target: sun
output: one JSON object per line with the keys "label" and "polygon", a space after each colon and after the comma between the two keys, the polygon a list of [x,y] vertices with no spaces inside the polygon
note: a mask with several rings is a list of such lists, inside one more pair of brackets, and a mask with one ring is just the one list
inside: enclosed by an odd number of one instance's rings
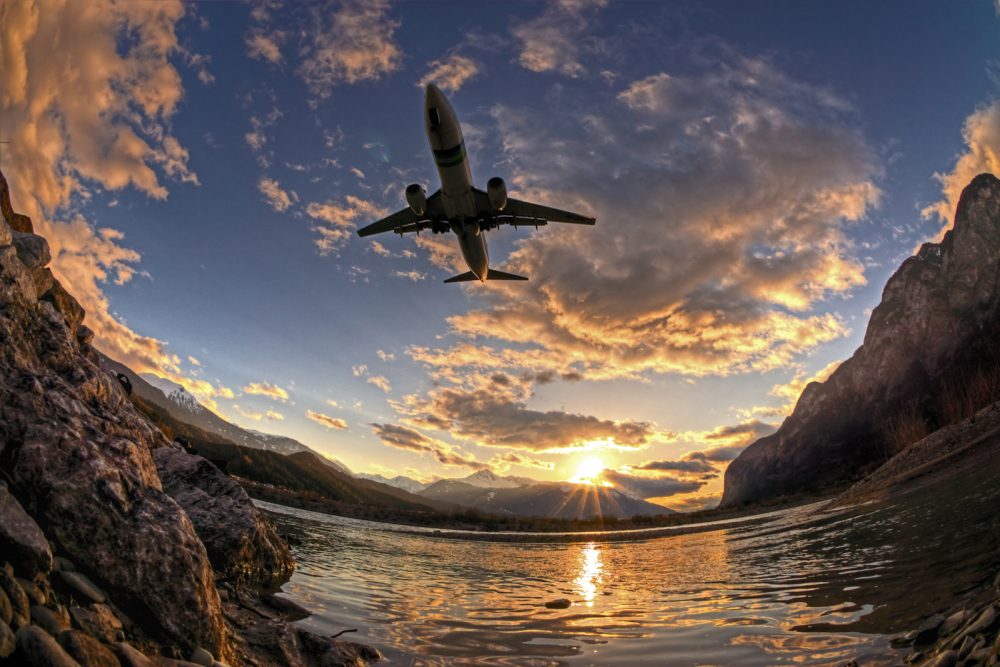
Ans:
{"label": "sun", "polygon": [[573,477],[570,481],[574,483],[578,483],[594,485],[604,483],[601,478],[601,474],[605,468],[605,464],[597,457],[591,456],[581,460]]}

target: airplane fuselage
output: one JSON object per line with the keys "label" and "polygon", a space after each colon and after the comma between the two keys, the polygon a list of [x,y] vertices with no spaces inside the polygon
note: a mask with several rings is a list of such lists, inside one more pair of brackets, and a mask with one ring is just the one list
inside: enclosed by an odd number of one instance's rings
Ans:
{"label": "airplane fuselage", "polygon": [[457,235],[462,254],[471,271],[483,282],[487,279],[489,261],[487,244],[479,223],[472,176],[460,124],[452,106],[437,87],[430,83],[426,89],[424,118],[426,130],[440,179],[442,205],[452,231]]}

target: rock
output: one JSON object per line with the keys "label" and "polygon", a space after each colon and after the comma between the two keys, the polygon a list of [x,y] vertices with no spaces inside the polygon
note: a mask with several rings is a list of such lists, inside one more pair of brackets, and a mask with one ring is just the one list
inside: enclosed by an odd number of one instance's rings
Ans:
{"label": "rock", "polygon": [[260,597],[260,601],[268,607],[275,611],[280,618],[287,621],[294,621],[304,619],[311,615],[310,611],[300,605],[289,599],[269,594]]}
{"label": "rock", "polygon": [[994,357],[1000,337],[1000,281],[995,280],[1000,266],[1000,180],[988,173],[976,177],[961,195],[953,227],[940,244],[925,244],[917,255],[906,260],[886,284],[880,304],[873,310],[862,346],[823,383],[811,383],[803,391],[793,411],[777,431],[750,444],[726,469],[722,508],[844,484],[858,474],[883,462],[896,448],[910,444],[892,441],[892,425],[906,419],[926,422],[931,427],[950,422],[942,402],[942,387],[958,385],[977,373],[984,359]]}
{"label": "rock", "polygon": [[4,218],[0,215],[0,246],[10,245],[12,241],[12,230]]}
{"label": "rock", "polygon": [[124,642],[119,642],[114,645],[115,652],[120,660],[121,667],[157,667],[155,663],[148,657],[130,645]]}
{"label": "rock", "polygon": [[976,619],[963,633],[965,636],[971,636],[985,631],[994,625],[997,619],[997,613],[995,607],[991,605],[985,608]]}
{"label": "rock", "polygon": [[90,328],[82,324],[77,328],[77,340],[80,345],[90,345],[92,342],[95,334]]}
{"label": "rock", "polygon": [[545,607],[551,609],[566,609],[570,607],[572,603],[567,599],[564,598],[560,599],[556,599],[548,601],[544,604]]}
{"label": "rock", "polygon": [[0,588],[0,622],[10,625],[13,617],[13,611],[10,600],[4,591]]}
{"label": "rock", "polygon": [[40,605],[33,605],[30,609],[31,623],[40,627],[54,637],[58,636],[63,631],[69,629],[70,622],[68,616],[63,616],[48,608]]}
{"label": "rock", "polygon": [[158,667],[199,667],[196,663],[168,658],[161,656],[154,656],[151,658]]}
{"label": "rock", "polygon": [[8,307],[13,304],[25,305],[35,303],[38,297],[31,274],[18,259],[16,249],[11,245],[0,247],[0,288],[0,306]]}
{"label": "rock", "polygon": [[30,613],[30,603],[28,597],[13,577],[5,569],[0,571],[0,588],[5,594],[9,601],[12,611],[12,617],[11,624],[12,628],[16,629],[27,624]]}
{"label": "rock", "polygon": [[69,615],[74,625],[84,632],[106,643],[110,644],[120,641],[119,635],[122,631],[123,625],[108,605],[95,603],[86,608],[74,606],[69,608]]}
{"label": "rock", "polygon": [[67,653],[84,667],[120,667],[119,661],[113,652],[94,638],[76,630],[67,630],[58,635],[58,642]]}
{"label": "rock", "polygon": [[0,621],[0,659],[8,658],[14,651],[16,646],[16,642],[14,633],[6,622]]}
{"label": "rock", "polygon": [[70,560],[56,555],[53,562],[53,570],[71,572],[76,571],[75,565]]}
{"label": "rock", "polygon": [[971,616],[971,612],[964,608],[948,616],[940,628],[940,634],[945,635],[949,635],[960,627]]}
{"label": "rock", "polygon": [[25,592],[31,604],[36,605],[45,605],[47,601],[47,597],[37,585],[32,582],[25,579],[16,577],[15,579],[19,585]]}
{"label": "rock", "polygon": [[971,653],[976,643],[972,636],[966,635],[957,650],[958,659],[962,660]]}
{"label": "rock", "polygon": [[257,509],[241,486],[211,463],[200,456],[189,454],[178,448],[165,447],[155,450],[153,455],[164,491],[184,508],[207,551],[213,566],[220,576],[241,584],[275,587],[288,580],[294,568],[294,560],[289,549],[270,523]]}
{"label": "rock", "polygon": [[81,573],[73,571],[59,571],[57,578],[80,601],[102,603],[107,600],[107,595],[85,575]]}
{"label": "rock", "polygon": [[953,650],[948,650],[941,653],[934,659],[927,663],[927,667],[953,667],[958,661],[958,654]]}
{"label": "rock", "polygon": [[52,287],[39,298],[51,303],[62,316],[74,339],[77,334],[78,328],[85,316],[85,311],[76,299],[64,289],[59,281],[54,281]]}
{"label": "rock", "polygon": [[32,233],[33,229],[31,219],[27,216],[15,213],[12,208],[7,181],[1,171],[0,174],[0,218],[9,224],[10,229],[27,233]]}
{"label": "rock", "polygon": [[52,558],[51,547],[37,524],[10,492],[5,483],[0,482],[0,551],[10,558],[14,558],[19,566],[19,570],[30,577],[48,573],[52,566]]}
{"label": "rock", "polygon": [[200,647],[196,647],[189,657],[189,661],[196,664],[201,665],[204,667],[210,667],[214,661],[214,658],[210,652]]}
{"label": "rock", "polygon": [[80,667],[79,663],[66,653],[56,640],[39,627],[29,625],[19,629],[16,634],[16,643],[17,647],[15,657],[20,665],[28,667]]}
{"label": "rock", "polygon": [[34,234],[15,231],[12,234],[12,242],[17,251],[17,255],[20,260],[31,273],[48,265],[51,260],[51,255],[48,243],[45,238]]}
{"label": "rock", "polygon": [[993,587],[999,590],[1000,590],[1000,573],[998,573],[994,579],[993,582]]}

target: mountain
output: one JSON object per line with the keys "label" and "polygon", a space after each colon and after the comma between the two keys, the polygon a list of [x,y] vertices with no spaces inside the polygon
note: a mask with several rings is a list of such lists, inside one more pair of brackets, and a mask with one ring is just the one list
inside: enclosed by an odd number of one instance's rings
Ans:
{"label": "mountain", "polygon": [[673,510],[636,498],[617,489],[609,487],[553,482],[536,482],[527,486],[492,488],[477,486],[458,480],[445,479],[436,482],[420,492],[421,496],[444,502],[468,506],[490,514],[571,519],[587,519],[595,517],[606,517],[619,518],[640,515],[648,516],[674,513]]}
{"label": "mountain", "polygon": [[429,485],[399,474],[391,479],[379,474],[358,473],[355,477],[388,485],[414,494],[418,493]]}
{"label": "mountain", "polygon": [[[102,366],[116,374],[121,373],[127,376],[132,384],[133,394],[162,409],[181,422],[194,426],[203,431],[217,435],[234,444],[250,448],[274,452],[285,455],[307,451],[319,454],[301,442],[286,436],[268,434],[257,430],[245,429],[225,420],[203,406],[181,385],[151,373],[136,374],[126,366],[100,353]],[[333,458],[322,457],[327,464],[348,475],[354,474],[342,463]]]}
{"label": "mountain", "polygon": [[493,489],[516,488],[523,486],[528,486],[539,483],[537,481],[526,477],[508,476],[500,476],[487,469],[483,469],[457,480],[469,485],[479,488]]}
{"label": "mountain", "polygon": [[824,382],[807,385],[792,413],[775,433],[751,444],[728,466],[721,506],[732,506],[843,485],[867,472],[927,434],[969,416],[1000,397],[1000,180],[991,174],[981,174],[964,189],[958,205],[954,225],[940,243],[925,243],[915,256],[906,259],[885,286],[880,304],[873,310],[862,346]]}

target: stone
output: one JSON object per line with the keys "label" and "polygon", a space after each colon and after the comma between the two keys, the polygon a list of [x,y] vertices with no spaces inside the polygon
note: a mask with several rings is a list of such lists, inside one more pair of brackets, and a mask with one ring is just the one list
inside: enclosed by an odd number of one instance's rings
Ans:
{"label": "stone", "polygon": [[214,661],[214,658],[210,652],[203,648],[197,646],[189,657],[189,661],[196,664],[201,665],[204,667],[210,667]]}
{"label": "stone", "polygon": [[35,583],[22,578],[16,577],[15,579],[19,585],[25,592],[31,604],[36,605],[45,605],[47,601],[47,597]]}
{"label": "stone", "polygon": [[107,595],[85,575],[79,572],[71,571],[59,571],[57,578],[66,588],[70,590],[79,601],[101,603],[106,601]]}
{"label": "stone", "polygon": [[188,661],[173,659],[161,656],[154,656],[151,658],[158,667],[200,667],[196,664]]}
{"label": "stone", "polygon": [[4,591],[0,588],[0,621],[9,625],[12,621],[13,615],[13,611],[10,600]]}
{"label": "stone", "polygon": [[994,606],[990,605],[984,609],[976,619],[963,633],[965,636],[971,636],[985,631],[993,626],[997,619],[997,613]]}
{"label": "stone", "polygon": [[546,602],[544,606],[550,609],[565,609],[569,608],[572,604],[570,600],[564,598],[551,600]]}
{"label": "stone", "polygon": [[926,663],[927,667],[953,667],[958,661],[958,654],[953,650],[948,650],[939,654],[932,660]]}
{"label": "stone", "polygon": [[5,483],[0,482],[0,551],[17,561],[19,571],[31,577],[50,572],[52,565],[52,556],[51,547],[37,524],[10,492]]}
{"label": "stone", "polygon": [[63,631],[69,629],[69,620],[68,616],[65,617],[46,607],[39,605],[33,605],[30,609],[31,622],[44,630],[54,637],[58,636]]}
{"label": "stone", "polygon": [[8,657],[14,652],[16,645],[16,641],[14,633],[6,622],[0,621],[0,660]]}
{"label": "stone", "polygon": [[18,660],[18,664],[28,667],[80,667],[79,663],[66,653],[53,637],[37,626],[28,625],[19,629],[16,634],[16,653],[14,657]]}
{"label": "stone", "polygon": [[963,660],[973,649],[975,645],[975,640],[972,636],[966,635],[957,650],[958,660]]}
{"label": "stone", "polygon": [[55,556],[53,563],[53,569],[59,571],[64,571],[71,572],[76,571],[75,565],[70,560],[60,556]]}
{"label": "stone", "polygon": [[745,448],[726,470],[721,507],[731,507],[845,484],[863,471],[882,463],[899,448],[912,443],[894,443],[889,425],[906,417],[909,405],[938,406],[940,385],[960,381],[980,368],[982,360],[996,353],[1000,316],[1000,281],[995,280],[1000,266],[1000,180],[986,173],[973,179],[960,196],[953,228],[939,244],[925,244],[917,255],[906,259],[886,284],[880,304],[873,310],[861,347],[822,383],[810,383],[803,391],[793,411],[776,432],[759,439]]}
{"label": "stone", "polygon": [[964,608],[949,615],[940,628],[940,633],[943,635],[949,635],[960,627],[963,623],[967,621],[971,615],[971,612]]}
{"label": "stone", "polygon": [[13,304],[27,305],[35,303],[38,297],[31,274],[18,259],[16,249],[11,245],[0,246],[0,277],[0,305],[7,307]]}
{"label": "stone", "polygon": [[84,667],[120,667],[119,660],[112,651],[96,639],[77,630],[64,630],[57,638],[59,643],[66,652]]}
{"label": "stone", "polygon": [[48,291],[39,297],[44,300],[50,302],[63,317],[72,337],[76,336],[78,328],[85,316],[85,311],[76,299],[64,289],[60,282],[56,280]]}
{"label": "stone", "polygon": [[48,243],[45,238],[32,233],[26,233],[15,231],[12,234],[12,242],[17,251],[17,255],[20,260],[30,272],[46,267],[52,259]]}
{"label": "stone", "polygon": [[31,219],[27,216],[15,213],[11,204],[8,185],[4,175],[0,171],[0,218],[7,223],[11,229],[23,232],[29,233],[33,232]]}
{"label": "stone", "polygon": [[124,642],[119,642],[114,645],[115,652],[120,660],[121,667],[157,667],[155,663],[148,657],[132,646]]}
{"label": "stone", "polygon": [[36,293],[40,295],[49,291],[53,286],[55,282],[55,278],[52,272],[49,268],[43,268],[30,271],[35,287]]}
{"label": "stone", "polygon": [[28,623],[30,612],[30,602],[26,594],[13,577],[5,569],[0,571],[0,589],[4,592],[10,603],[12,610],[12,616],[11,625],[15,630]]}
{"label": "stone", "polygon": [[279,536],[270,521],[259,512],[241,486],[206,459],[171,446],[154,450],[153,456],[163,488],[185,511],[205,547],[214,568],[219,575],[240,585],[276,587],[288,580],[294,568],[294,560],[287,545]]}
{"label": "stone", "polygon": [[87,608],[75,606],[69,608],[69,615],[74,626],[105,643],[111,644],[120,641],[119,635],[122,631],[124,625],[107,605],[94,603]]}
{"label": "stone", "polygon": [[10,245],[12,241],[12,228],[7,224],[6,220],[0,217],[0,246]]}
{"label": "stone", "polygon": [[94,331],[85,325],[81,324],[77,330],[77,340],[80,345],[91,345],[95,335]]}

